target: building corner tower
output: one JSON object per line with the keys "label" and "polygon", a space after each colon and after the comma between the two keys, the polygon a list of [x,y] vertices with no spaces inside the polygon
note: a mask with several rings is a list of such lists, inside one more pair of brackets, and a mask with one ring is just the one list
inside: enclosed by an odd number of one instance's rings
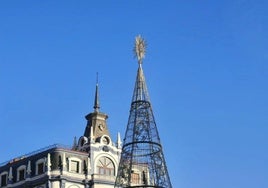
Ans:
{"label": "building corner tower", "polygon": [[145,53],[145,41],[140,36],[136,37],[134,51],[138,61],[139,66],[138,68],[134,90],[131,105],[129,117],[122,148],[122,152],[115,183],[115,188],[130,187],[142,187],[172,188],[165,161],[163,152],[152,109],[142,67],[142,63]]}
{"label": "building corner tower", "polygon": [[88,153],[87,179],[89,187],[94,188],[110,188],[114,186],[115,179],[121,152],[121,148],[120,133],[118,136],[116,143],[113,142],[110,135],[107,122],[108,115],[100,111],[99,92],[98,81],[96,85],[94,104],[92,112],[85,116],[87,123],[84,133],[84,135],[79,138],[78,143],[73,146],[74,150],[82,152]]}

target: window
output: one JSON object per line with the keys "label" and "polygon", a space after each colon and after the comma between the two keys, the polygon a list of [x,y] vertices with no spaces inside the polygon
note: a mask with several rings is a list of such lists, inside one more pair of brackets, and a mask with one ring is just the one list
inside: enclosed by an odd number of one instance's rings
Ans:
{"label": "window", "polygon": [[25,179],[25,169],[21,169],[20,171],[19,169],[19,173],[18,178],[19,176],[18,181],[21,181]]}
{"label": "window", "polygon": [[134,184],[139,184],[140,182],[140,175],[137,173],[132,173],[131,176],[131,182]]}
{"label": "window", "polygon": [[3,174],[2,176],[1,174],[1,187],[8,185],[7,184],[7,174]]}
{"label": "window", "polygon": [[98,162],[97,165],[97,173],[101,175],[112,176],[114,176],[114,173],[115,169],[114,164],[111,159],[110,159],[106,157],[101,157]]}
{"label": "window", "polygon": [[17,170],[17,181],[20,181],[25,180],[26,174],[26,165],[24,165],[20,166]]}
{"label": "window", "polygon": [[36,175],[40,175],[44,173],[45,171],[45,158],[40,158],[42,159],[37,160],[35,164],[36,164],[35,167],[35,173]]}
{"label": "window", "polygon": [[39,163],[37,166],[37,174],[39,175],[43,173],[44,173],[44,164],[43,163]]}
{"label": "window", "polygon": [[70,163],[70,171],[72,172],[79,173],[79,162],[74,160],[71,160]]}
{"label": "window", "polygon": [[67,159],[68,161],[67,160],[68,164],[68,171],[70,172],[77,173],[81,173],[82,167],[82,163],[81,159],[80,159],[76,157],[71,157]]}

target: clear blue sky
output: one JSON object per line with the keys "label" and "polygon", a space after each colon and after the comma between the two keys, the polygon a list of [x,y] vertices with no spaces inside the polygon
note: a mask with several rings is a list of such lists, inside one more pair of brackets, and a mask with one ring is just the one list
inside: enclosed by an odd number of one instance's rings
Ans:
{"label": "clear blue sky", "polygon": [[146,57],[143,67],[160,136],[164,150],[170,176],[174,188],[268,188],[268,182],[268,70],[268,4],[266,0],[231,0],[217,1],[213,0],[161,1],[144,0],[128,1],[124,0],[112,1],[53,1],[29,1],[0,1],[0,163],[7,160],[55,143],[71,145],[74,136],[82,136],[86,123],[84,115],[92,111],[96,77],[96,72],[99,72],[101,110],[109,115],[108,124],[114,140],[118,131],[124,135],[129,113],[131,99],[138,65],[134,59],[132,51],[135,36],[141,34],[147,41],[148,45]]}

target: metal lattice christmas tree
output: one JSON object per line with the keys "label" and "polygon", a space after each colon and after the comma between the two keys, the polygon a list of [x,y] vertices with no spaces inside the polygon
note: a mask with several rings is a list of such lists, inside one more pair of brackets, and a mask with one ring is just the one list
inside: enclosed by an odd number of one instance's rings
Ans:
{"label": "metal lattice christmas tree", "polygon": [[142,68],[142,63],[145,53],[145,41],[139,36],[136,38],[134,51],[139,65],[136,80],[132,101],[129,118],[122,149],[121,157],[118,169],[115,185],[116,188],[129,187],[143,187],[172,188],[165,161],[162,148],[153,113]]}

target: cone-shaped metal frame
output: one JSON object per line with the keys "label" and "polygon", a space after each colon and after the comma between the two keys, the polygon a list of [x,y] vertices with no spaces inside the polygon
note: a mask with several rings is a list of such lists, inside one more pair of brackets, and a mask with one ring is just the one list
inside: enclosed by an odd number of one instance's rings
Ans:
{"label": "cone-shaped metal frame", "polygon": [[147,187],[168,188],[172,188],[167,169],[158,132],[154,118],[151,105],[141,64],[139,64],[137,76],[132,100],[129,118],[122,149],[121,157],[118,169],[115,185],[116,188],[135,187]]}

